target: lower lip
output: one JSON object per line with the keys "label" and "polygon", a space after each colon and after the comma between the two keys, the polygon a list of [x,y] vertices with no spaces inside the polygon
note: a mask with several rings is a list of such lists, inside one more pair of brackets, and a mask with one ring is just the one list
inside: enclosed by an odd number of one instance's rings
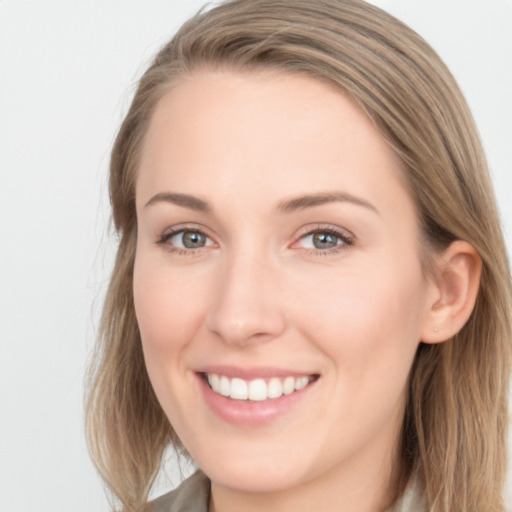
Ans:
{"label": "lower lip", "polygon": [[283,395],[278,398],[261,401],[254,401],[234,400],[214,392],[200,375],[197,375],[203,395],[207,404],[216,415],[224,421],[232,424],[252,426],[264,425],[272,422],[291,411],[298,403],[305,398],[316,381],[312,382],[305,387],[288,395]]}

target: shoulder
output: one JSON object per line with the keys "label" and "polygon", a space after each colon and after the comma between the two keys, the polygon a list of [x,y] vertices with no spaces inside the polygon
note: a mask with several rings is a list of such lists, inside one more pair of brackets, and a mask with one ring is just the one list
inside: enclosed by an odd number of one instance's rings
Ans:
{"label": "shoulder", "polygon": [[154,512],[208,512],[209,497],[210,491],[210,482],[204,473],[199,470],[183,482],[177,488],[170,492],[161,496],[150,503],[149,511]]}

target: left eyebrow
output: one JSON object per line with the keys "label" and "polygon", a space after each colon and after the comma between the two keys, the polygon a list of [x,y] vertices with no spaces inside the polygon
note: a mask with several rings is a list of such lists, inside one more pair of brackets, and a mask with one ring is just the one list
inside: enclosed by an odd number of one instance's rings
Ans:
{"label": "left eyebrow", "polygon": [[179,193],[161,192],[152,197],[145,205],[144,208],[159,203],[170,203],[193,210],[203,212],[210,212],[212,209],[210,205],[205,201],[191,195]]}
{"label": "left eyebrow", "polygon": [[366,208],[378,214],[379,213],[376,207],[366,200],[342,191],[329,191],[327,192],[322,192],[300,196],[280,202],[278,206],[278,211],[281,213],[290,213],[308,208],[335,202],[346,202]]}

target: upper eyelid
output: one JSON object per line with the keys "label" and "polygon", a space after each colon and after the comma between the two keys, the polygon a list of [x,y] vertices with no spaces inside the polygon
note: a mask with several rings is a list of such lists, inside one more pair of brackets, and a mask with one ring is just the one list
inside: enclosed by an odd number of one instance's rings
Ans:
{"label": "upper eyelid", "polygon": [[174,235],[183,232],[197,232],[202,234],[210,238],[213,238],[213,236],[210,231],[210,230],[203,226],[187,223],[185,224],[179,224],[175,226],[170,226],[163,230],[160,236]]}
{"label": "upper eyelid", "polygon": [[352,232],[345,228],[328,224],[317,224],[314,226],[308,226],[302,229],[302,233],[297,236],[300,238],[316,233],[327,232],[343,237],[352,239],[356,237]]}

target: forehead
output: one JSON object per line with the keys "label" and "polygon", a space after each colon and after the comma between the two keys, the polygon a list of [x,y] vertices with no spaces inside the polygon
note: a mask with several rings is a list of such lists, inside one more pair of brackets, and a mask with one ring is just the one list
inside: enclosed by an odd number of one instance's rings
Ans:
{"label": "forehead", "polygon": [[272,72],[198,71],[177,84],[158,104],[145,137],[137,186],[137,201],[142,201],[151,195],[168,189],[179,192],[193,192],[197,195],[214,195],[220,198],[241,193],[237,188],[241,184],[253,195],[259,192],[267,199],[279,200],[278,196],[299,194],[316,189],[346,189],[353,194],[376,195],[384,182],[400,188],[400,163],[374,124],[358,106],[333,86],[306,76]]}

